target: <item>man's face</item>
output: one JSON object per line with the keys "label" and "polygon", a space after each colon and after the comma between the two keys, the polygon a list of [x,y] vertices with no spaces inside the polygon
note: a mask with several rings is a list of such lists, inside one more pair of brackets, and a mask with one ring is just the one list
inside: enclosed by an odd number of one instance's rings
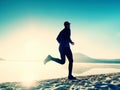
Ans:
{"label": "man's face", "polygon": [[70,28],[70,24],[66,24],[66,28]]}

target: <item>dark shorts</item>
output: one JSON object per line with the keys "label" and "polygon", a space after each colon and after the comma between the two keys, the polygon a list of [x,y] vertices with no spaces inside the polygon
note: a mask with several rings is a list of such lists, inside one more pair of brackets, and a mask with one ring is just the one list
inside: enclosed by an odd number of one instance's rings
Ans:
{"label": "dark shorts", "polygon": [[70,48],[71,47],[64,47],[60,46],[59,49],[60,54],[61,58],[61,61],[62,59],[64,63],[66,59],[67,56],[69,62],[73,62],[73,57],[72,52]]}

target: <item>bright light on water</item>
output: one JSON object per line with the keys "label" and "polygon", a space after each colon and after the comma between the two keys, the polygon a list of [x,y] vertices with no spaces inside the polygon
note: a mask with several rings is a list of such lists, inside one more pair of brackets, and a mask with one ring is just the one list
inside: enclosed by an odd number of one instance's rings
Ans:
{"label": "bright light on water", "polygon": [[[37,62],[29,61],[25,61],[27,62],[21,61],[1,61],[0,64],[0,71],[3,71],[1,72],[0,83],[3,82],[22,81],[24,85],[29,87],[29,86],[33,85],[34,81],[38,81],[40,80],[56,78],[67,77],[68,69],[68,63],[67,63],[64,65],[60,65],[56,63],[52,62],[50,62],[45,65],[44,65],[42,61],[35,61]],[[86,63],[88,64],[82,63],[74,63],[73,73],[75,73],[72,75],[82,75],[80,74],[86,72],[86,75],[93,72],[99,74],[97,73],[102,73],[116,71],[118,72],[120,69],[119,64],[115,65],[117,64],[92,64]],[[94,68],[98,68],[98,69],[94,69]],[[99,71],[97,70],[99,69]]]}
{"label": "bright light on water", "polygon": [[65,68],[62,67],[64,66],[51,62],[47,63],[47,65],[44,65],[43,62],[39,61],[25,61],[27,62],[21,61],[1,61],[0,64],[0,71],[3,71],[1,72],[0,83],[3,82],[11,82],[16,81],[20,82],[18,81],[22,82],[20,81],[24,82],[25,85],[29,86],[29,85],[33,83],[31,82],[38,80],[36,81],[47,79],[54,78],[63,77],[67,76],[67,69]]}

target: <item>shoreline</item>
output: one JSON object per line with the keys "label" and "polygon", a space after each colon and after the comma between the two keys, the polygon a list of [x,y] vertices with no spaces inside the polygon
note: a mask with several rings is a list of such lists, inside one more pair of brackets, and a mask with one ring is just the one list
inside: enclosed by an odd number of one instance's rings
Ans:
{"label": "shoreline", "polygon": [[80,90],[99,90],[97,89],[102,90],[120,90],[120,72],[118,72],[114,73],[100,74],[93,75],[79,76],[75,76],[78,78],[75,80],[68,80],[67,77],[60,78],[50,79],[38,81],[33,81],[36,83],[32,84],[30,85],[32,86],[26,86],[24,85],[20,82],[8,82],[2,83],[0,84],[0,88],[1,90],[4,89],[8,89],[13,90],[14,87],[15,90],[19,89],[20,90],[38,90],[36,89],[45,90],[62,90],[60,89],[69,90],[77,90],[75,89]]}

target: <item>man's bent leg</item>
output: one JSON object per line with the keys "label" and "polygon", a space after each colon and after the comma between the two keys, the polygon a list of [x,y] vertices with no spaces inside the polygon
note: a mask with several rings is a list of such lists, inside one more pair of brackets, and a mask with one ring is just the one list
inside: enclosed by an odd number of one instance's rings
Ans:
{"label": "man's bent leg", "polygon": [[52,57],[53,56],[49,55],[48,56],[45,60],[44,62],[45,64],[49,61],[53,61],[59,63],[60,64],[64,64],[65,62],[65,54],[64,50],[66,49],[62,48],[59,48],[60,55],[61,59]]}
{"label": "man's bent leg", "polygon": [[61,47],[59,47],[59,51],[61,59],[56,58],[52,58],[52,60],[60,64],[64,64],[65,62],[65,48]]}
{"label": "man's bent leg", "polygon": [[53,56],[51,60],[56,62],[60,64],[64,64],[65,62],[65,57],[60,59],[59,58],[55,58]]}

